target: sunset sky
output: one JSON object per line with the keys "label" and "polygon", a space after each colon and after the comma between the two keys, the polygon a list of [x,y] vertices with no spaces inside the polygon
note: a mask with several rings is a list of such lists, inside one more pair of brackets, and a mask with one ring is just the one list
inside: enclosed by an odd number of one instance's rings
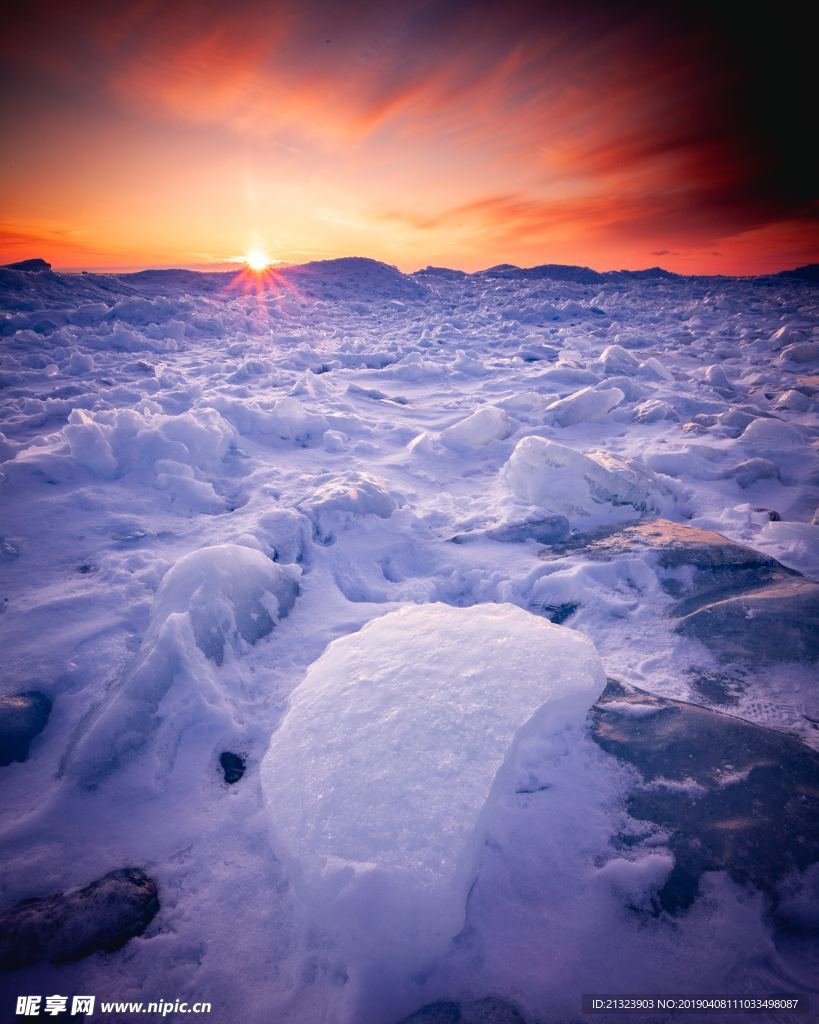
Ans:
{"label": "sunset sky", "polygon": [[317,0],[286,2],[130,0],[105,4],[39,1],[6,15],[2,39],[2,161],[0,171],[0,263],[40,255],[60,269],[122,269],[152,266],[221,266],[259,245],[275,259],[291,262],[345,255],[367,255],[412,270],[431,264],[474,270],[498,263],[579,263],[602,269],[654,266],[690,273],[761,273],[819,260],[813,30],[798,19],[796,5],[703,3],[473,2],[407,0],[380,4]]}

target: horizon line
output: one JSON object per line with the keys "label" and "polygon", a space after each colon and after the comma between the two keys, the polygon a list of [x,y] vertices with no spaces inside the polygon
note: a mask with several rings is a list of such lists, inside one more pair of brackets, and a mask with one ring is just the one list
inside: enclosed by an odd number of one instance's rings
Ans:
{"label": "horizon line", "polygon": [[[310,260],[304,262],[274,261],[263,272],[278,271],[317,264],[338,262],[344,260],[364,260],[390,267],[405,276],[412,276],[428,270],[444,270],[471,276],[487,273],[492,270],[506,268],[511,270],[530,271],[545,267],[566,268],[590,271],[601,275],[612,274],[638,274],[653,271],[660,271],[670,276],[688,278],[724,278],[747,279],[761,278],[785,274],[819,265],[819,254],[816,261],[755,274],[707,273],[682,273],[670,270],[658,264],[635,269],[625,268],[610,268],[604,271],[589,265],[544,262],[526,266],[502,262],[474,271],[468,271],[458,267],[430,264],[408,272],[402,270],[396,265],[373,257],[358,255],[343,255]],[[66,276],[79,276],[86,275],[119,277],[149,272],[170,272],[179,271],[201,274],[236,274],[246,272],[248,268],[235,260],[227,260],[212,264],[204,263],[177,264],[118,267],[91,267],[61,268],[38,256],[18,259],[0,265],[0,269],[17,269],[23,272],[40,272],[49,271]],[[19,265],[39,261],[48,265],[39,271],[31,267],[27,270]]]}

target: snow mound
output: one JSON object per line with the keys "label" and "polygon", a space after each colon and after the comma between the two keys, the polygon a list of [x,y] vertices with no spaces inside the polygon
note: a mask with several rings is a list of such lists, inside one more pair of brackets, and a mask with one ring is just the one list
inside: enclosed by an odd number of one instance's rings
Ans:
{"label": "snow mound", "polygon": [[238,697],[218,667],[223,665],[228,647],[238,655],[270,632],[291,609],[298,593],[298,568],[274,563],[258,550],[235,544],[222,544],[200,549],[183,557],[166,573],[152,606],[150,622],[137,657],[78,735],[75,748],[67,757],[70,772],[83,786],[92,787],[143,751],[153,736],[153,751],[147,783],[164,784],[180,754],[184,734],[193,737],[183,759],[194,758],[193,776],[197,776],[216,736],[230,730]]}
{"label": "snow mound", "polygon": [[142,467],[152,467],[160,460],[172,460],[180,464],[195,467],[216,465],[225,457],[236,435],[230,424],[213,408],[196,409],[177,415],[167,415],[149,410],[102,410],[94,413],[76,407],[68,416],[68,422],[63,431],[73,460],[91,472],[103,476],[119,476]]}
{"label": "snow mound", "polygon": [[766,524],[757,536],[756,543],[761,550],[773,556],[790,568],[812,577],[819,578],[819,525],[808,523],[796,522],[773,521]]}
{"label": "snow mound", "polygon": [[603,452],[580,453],[557,442],[535,436],[529,436],[520,440],[510,458],[501,471],[502,479],[519,500],[552,513],[565,515],[571,520],[590,517],[596,521],[611,521],[658,510],[663,503],[665,488],[650,470],[638,463]]}
{"label": "snow mound", "polygon": [[[129,478],[133,482],[148,484],[164,494],[166,504],[177,511],[213,514],[225,511],[226,502],[216,491],[209,475],[217,470],[236,440],[236,431],[214,408],[200,408],[176,415],[166,415],[147,405],[140,409],[103,410],[93,411],[75,407],[68,415],[68,421],[58,438],[66,443],[64,452],[71,461],[94,476],[110,480]],[[25,461],[41,462],[41,453],[34,449],[25,455]]]}
{"label": "snow mound", "polygon": [[315,412],[293,396],[285,396],[271,401],[238,400],[219,396],[214,401],[214,405],[242,436],[295,442],[306,445],[316,441],[322,437],[330,425],[325,416]]}
{"label": "snow mound", "polygon": [[200,549],[185,556],[166,574],[154,601],[150,626],[146,639],[149,643],[171,616],[182,611],[189,616],[197,645],[206,656],[218,664],[222,664],[226,643],[240,652],[242,639],[251,644],[268,634],[277,622],[292,609],[298,590],[293,570],[273,562],[258,550],[234,544],[222,544]]}
{"label": "snow mound", "polygon": [[499,796],[515,788],[517,747],[529,737],[547,738],[581,722],[606,683],[602,665],[591,641],[573,631],[553,625],[512,605],[480,605],[464,609],[431,604],[405,607],[370,622],[361,631],[332,642],[293,693],[290,707],[262,762],[262,783],[274,832],[275,851],[285,860],[308,922],[333,939],[346,964],[364,985],[369,971],[376,979],[409,975],[441,954],[464,924],[466,898],[475,876],[482,846]]}
{"label": "snow mound", "polygon": [[396,500],[381,481],[374,477],[363,473],[349,472],[322,484],[312,495],[301,502],[300,506],[311,518],[320,537],[326,540],[332,537],[335,529],[345,527],[358,517],[373,516],[384,519],[389,518],[397,506]]}
{"label": "snow mound", "polygon": [[455,450],[481,447],[493,441],[507,437],[511,431],[511,424],[507,415],[503,410],[487,404],[478,409],[470,415],[443,430],[440,435],[440,439],[446,446]]}

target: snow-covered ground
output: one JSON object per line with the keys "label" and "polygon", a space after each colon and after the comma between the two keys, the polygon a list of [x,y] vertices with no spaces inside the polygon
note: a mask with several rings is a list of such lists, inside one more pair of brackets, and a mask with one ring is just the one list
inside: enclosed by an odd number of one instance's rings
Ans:
{"label": "snow-covered ground", "polygon": [[[805,990],[807,968],[776,945],[757,898],[716,873],[686,916],[639,914],[674,862],[657,836],[625,859],[610,843],[623,824],[628,769],[590,742],[582,723],[607,674],[660,695],[715,704],[739,716],[788,731],[819,748],[816,666],[788,658],[723,666],[716,651],[672,630],[669,579],[641,552],[604,562],[548,546],[590,531],[657,516],[720,532],[819,580],[819,327],[816,286],[794,278],[746,280],[503,268],[472,275],[432,268],[409,276],[368,260],[337,260],[256,277],[169,271],[109,277],[0,270],[2,373],[0,437],[2,693],[45,692],[54,708],[27,761],[2,768],[3,905],[84,884],[124,865],[140,865],[159,883],[161,910],[146,933],[115,954],[19,972],[13,991],[93,992],[114,999],[211,999],[215,1021],[389,1024],[435,998],[501,994],[537,1020],[575,1020],[581,991]],[[332,687],[334,678],[366,678],[373,691],[360,709]],[[240,754],[248,770],[239,784],[225,785],[218,759],[224,750]],[[396,835],[394,861],[383,852],[384,830]],[[515,637],[520,655],[503,653],[503,636]],[[344,865],[325,866],[342,848],[350,851]],[[375,881],[343,881],[373,867]],[[578,632],[600,655],[580,653]],[[470,705],[468,678],[483,696]]]}

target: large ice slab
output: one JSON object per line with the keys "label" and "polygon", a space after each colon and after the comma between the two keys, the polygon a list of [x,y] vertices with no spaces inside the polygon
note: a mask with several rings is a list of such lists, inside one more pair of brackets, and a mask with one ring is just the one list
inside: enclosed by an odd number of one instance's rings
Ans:
{"label": "large ice slab", "polygon": [[369,622],[361,631],[333,642],[309,669],[271,743],[262,767],[262,781],[274,834],[275,851],[287,861],[296,892],[310,922],[332,937],[349,961],[410,973],[440,954],[464,924],[466,902],[496,798],[511,788],[518,745],[525,736],[547,736],[583,719],[606,682],[594,645],[581,635],[507,604],[460,608],[433,604],[406,607]]}

